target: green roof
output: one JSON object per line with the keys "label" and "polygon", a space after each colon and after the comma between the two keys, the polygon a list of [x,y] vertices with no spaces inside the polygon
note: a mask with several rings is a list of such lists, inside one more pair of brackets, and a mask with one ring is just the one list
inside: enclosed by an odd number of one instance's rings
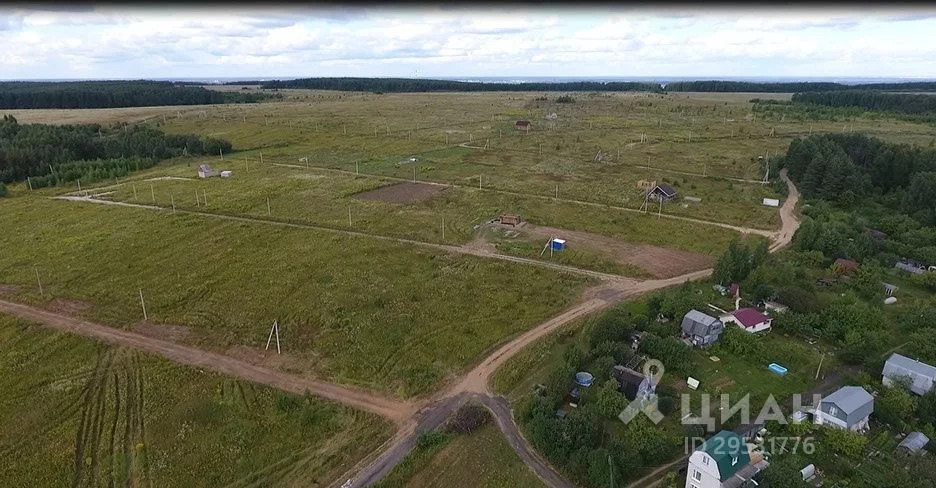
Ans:
{"label": "green roof", "polygon": [[732,476],[742,468],[750,463],[750,458],[745,440],[737,434],[730,431],[723,430],[711,438],[705,441],[702,450],[714,459],[718,467],[721,481],[723,482]]}

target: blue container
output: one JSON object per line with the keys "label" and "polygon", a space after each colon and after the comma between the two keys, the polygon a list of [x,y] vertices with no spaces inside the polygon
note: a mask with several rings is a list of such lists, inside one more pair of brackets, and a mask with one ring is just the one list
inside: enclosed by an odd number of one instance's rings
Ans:
{"label": "blue container", "polygon": [[788,369],[776,363],[771,363],[768,367],[768,369],[777,374],[781,376],[783,376],[787,373]]}
{"label": "blue container", "polygon": [[551,246],[553,250],[561,250],[565,247],[565,243],[566,241],[562,239],[553,239],[551,242]]}
{"label": "blue container", "polygon": [[580,372],[575,374],[575,381],[577,385],[584,387],[590,387],[594,379],[590,373],[586,372]]}

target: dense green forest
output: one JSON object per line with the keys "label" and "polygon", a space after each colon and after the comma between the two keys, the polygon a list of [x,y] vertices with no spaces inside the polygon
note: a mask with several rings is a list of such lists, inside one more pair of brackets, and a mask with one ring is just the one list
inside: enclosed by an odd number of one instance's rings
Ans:
{"label": "dense green forest", "polygon": [[793,140],[782,163],[805,196],[821,198],[844,205],[852,205],[863,199],[869,198],[906,213],[925,225],[936,225],[936,150],[886,142],[859,134],[822,134]]}
{"label": "dense green forest", "polygon": [[830,82],[778,82],[770,83],[758,82],[709,80],[707,81],[686,81],[669,83],[665,87],[666,91],[683,92],[743,92],[766,93],[815,92],[853,90],[859,89],[866,90],[936,91],[936,82],[875,83],[871,84],[852,85]]}
{"label": "dense green forest", "polygon": [[218,104],[223,103],[251,103],[272,97],[281,97],[277,94],[226,92],[211,90],[201,87],[175,84],[171,82],[143,81],[85,81],[80,82],[0,82],[0,109],[73,108],[97,108],[178,105]]}
{"label": "dense green forest", "polygon": [[[292,88],[346,91],[396,92],[480,92],[503,91],[568,91],[572,92],[595,91],[613,92],[624,91],[643,91],[660,92],[662,88],[656,83],[630,82],[563,82],[553,83],[541,82],[519,83],[490,83],[424,79],[388,78],[308,78],[292,80],[276,80],[260,83],[261,87],[270,89],[281,88]],[[231,84],[254,84],[258,82],[235,82]]]}
{"label": "dense green forest", "polygon": [[912,114],[921,114],[929,112],[936,112],[936,95],[878,92],[870,90],[844,90],[846,91],[802,93],[797,93],[792,96],[792,102],[799,104],[813,104],[834,107],[855,107],[868,110],[891,111]]}
{"label": "dense green forest", "polygon": [[96,124],[68,125],[19,124],[14,117],[6,115],[0,121],[0,182],[6,183],[28,179],[33,188],[55,185],[79,179],[90,181],[126,175],[131,171],[152,166],[158,160],[186,154],[191,155],[214,154],[231,151],[231,142],[213,138],[201,138],[195,135],[180,135],[166,134],[158,130],[141,126],[121,126],[105,127]]}

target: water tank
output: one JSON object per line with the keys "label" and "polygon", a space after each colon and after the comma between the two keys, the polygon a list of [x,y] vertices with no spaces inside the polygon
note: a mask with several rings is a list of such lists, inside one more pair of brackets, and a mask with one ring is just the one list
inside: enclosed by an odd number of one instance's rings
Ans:
{"label": "water tank", "polygon": [[893,304],[897,302],[897,298],[892,296],[890,297],[889,297],[884,300],[884,304],[889,305]]}
{"label": "water tank", "polygon": [[586,372],[580,372],[575,374],[575,379],[577,385],[584,387],[589,387],[593,381],[593,377],[590,373]]}

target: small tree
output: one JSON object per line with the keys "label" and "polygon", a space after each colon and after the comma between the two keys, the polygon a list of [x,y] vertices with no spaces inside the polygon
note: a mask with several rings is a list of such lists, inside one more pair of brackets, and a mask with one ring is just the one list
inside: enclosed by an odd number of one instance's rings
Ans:
{"label": "small tree", "polygon": [[0,183],[0,197],[4,197],[8,195],[8,191],[5,185],[1,182]]}

